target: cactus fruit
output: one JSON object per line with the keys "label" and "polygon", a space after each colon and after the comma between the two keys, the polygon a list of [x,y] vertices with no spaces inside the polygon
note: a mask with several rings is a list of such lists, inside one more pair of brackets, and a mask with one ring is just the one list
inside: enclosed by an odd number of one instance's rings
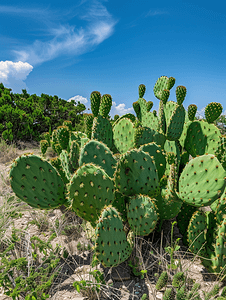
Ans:
{"label": "cactus fruit", "polygon": [[24,154],[16,159],[13,163],[9,174],[11,186],[16,196],[34,208],[47,209],[57,208],[57,207],[66,203],[65,192],[65,186],[59,174],[54,167],[40,157],[32,154]]}
{"label": "cactus fruit", "polygon": [[112,267],[116,266],[127,259],[131,254],[133,249],[129,241],[127,240],[126,235],[123,229],[123,224],[118,212],[115,208],[110,205],[102,209],[101,215],[97,223],[95,232],[97,236],[95,246],[95,255],[102,265],[106,267]]}
{"label": "cactus fruit", "polygon": [[212,102],[208,104],[205,108],[205,117],[208,123],[212,123],[221,115],[223,108],[221,104],[216,102]]}
{"label": "cactus fruit", "polygon": [[188,106],[188,117],[190,121],[194,121],[197,110],[197,106],[194,104],[192,104]]}
{"label": "cactus fruit", "polygon": [[157,209],[154,200],[147,196],[141,195],[136,195],[130,198],[129,202],[127,205],[127,214],[128,222],[135,235],[140,235],[144,236],[149,234],[150,233],[155,229],[157,222],[158,218]]}
{"label": "cactus fruit", "polygon": [[114,175],[116,188],[123,194],[129,196],[136,194],[142,194],[154,197],[159,194],[159,183],[157,170],[155,164],[150,155],[140,150],[132,149],[134,150],[129,151],[120,157],[120,160],[117,162],[115,174]]}
{"label": "cactus fruit", "polygon": [[115,173],[116,164],[116,160],[113,156],[112,152],[110,150],[104,143],[94,140],[90,140],[81,148],[79,162],[79,166],[82,166],[83,164],[92,163],[99,166],[103,168],[103,170],[109,175],[107,176],[113,177],[114,171]]}
{"label": "cactus fruit", "polygon": [[90,222],[92,226],[95,226],[95,222],[98,220],[101,211],[105,205],[113,204],[114,198],[114,185],[113,181],[102,168],[91,163],[87,164],[83,164],[80,168],[79,167],[71,179],[69,189],[69,197],[72,201],[72,208],[76,213],[77,215]]}
{"label": "cactus fruit", "polygon": [[212,204],[216,199],[220,197],[223,192],[226,185],[226,172],[218,160],[214,155],[206,154],[195,158],[189,161],[189,162],[185,167],[179,178],[179,195],[180,199],[188,204],[196,207],[205,206]]}
{"label": "cactus fruit", "polygon": [[94,117],[97,117],[98,116],[101,99],[101,95],[100,92],[96,91],[93,91],[90,96],[91,108],[92,112]]}

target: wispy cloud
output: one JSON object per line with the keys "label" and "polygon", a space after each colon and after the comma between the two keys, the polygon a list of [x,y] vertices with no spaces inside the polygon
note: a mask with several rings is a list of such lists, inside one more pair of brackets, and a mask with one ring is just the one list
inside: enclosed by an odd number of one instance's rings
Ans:
{"label": "wispy cloud", "polygon": [[1,82],[7,87],[13,88],[13,92],[16,92],[21,93],[21,89],[26,87],[25,81],[27,77],[32,70],[33,66],[26,62],[25,63],[21,61],[16,62],[8,61],[0,61],[0,82]]}
{"label": "wispy cloud", "polygon": [[[13,50],[16,59],[24,62],[26,61],[34,66],[53,59],[62,55],[80,55],[89,51],[92,51],[94,48],[112,35],[114,31],[114,27],[117,22],[110,14],[100,1],[92,0],[86,9],[83,10],[86,12],[77,17],[82,20],[82,24],[86,23],[85,26],[79,27],[75,25],[69,25],[68,20],[63,20],[59,26],[59,22],[48,24],[48,28],[46,28],[46,32],[45,39],[36,39],[31,45],[27,45],[22,48]],[[12,8],[9,11],[17,12],[18,8]],[[50,39],[46,41],[46,35],[49,35]],[[4,10],[7,11],[7,6]],[[72,13],[70,17],[72,17]]]}
{"label": "wispy cloud", "polygon": [[153,9],[149,10],[147,14],[146,13],[146,17],[153,16],[162,15],[169,14],[169,12],[160,10],[151,10]]}

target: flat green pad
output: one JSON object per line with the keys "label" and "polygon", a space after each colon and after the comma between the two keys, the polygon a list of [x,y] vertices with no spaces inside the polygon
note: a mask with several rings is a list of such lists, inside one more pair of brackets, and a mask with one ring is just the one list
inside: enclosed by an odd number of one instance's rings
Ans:
{"label": "flat green pad", "polygon": [[125,118],[129,119],[134,123],[136,119],[136,118],[133,114],[129,113],[128,113],[124,115],[123,115],[116,120],[113,124],[112,127],[114,128],[115,125],[121,120]]}
{"label": "flat green pad", "polygon": [[194,212],[190,220],[188,227],[188,238],[189,250],[193,252],[195,254],[199,253],[199,256],[205,256],[206,252],[205,246],[204,245],[206,241],[205,237],[206,231],[206,217],[203,211],[197,211],[195,212]]}
{"label": "flat green pad", "polygon": [[94,118],[91,138],[96,140],[101,141],[107,145],[110,149],[112,147],[113,139],[113,135],[112,128],[111,124],[109,120],[100,115],[98,115],[98,116]]}
{"label": "flat green pad", "polygon": [[131,197],[128,205],[127,206],[127,214],[128,222],[131,228],[136,235],[140,235],[144,236],[149,234],[150,233],[155,229],[157,222],[158,219],[157,208],[154,202],[150,197],[142,195],[136,195],[132,197]]}
{"label": "flat green pad", "polygon": [[177,216],[177,215],[180,211],[181,207],[183,203],[181,200],[174,196],[168,188],[165,187],[161,189],[161,194],[158,195],[155,202],[158,209],[157,211],[161,220],[166,220],[171,219]]}
{"label": "flat green pad", "polygon": [[99,218],[101,211],[105,205],[113,204],[114,198],[114,182],[101,167],[95,165],[90,163],[82,165],[75,173],[70,182],[69,191],[70,199],[73,200],[72,204],[72,208],[76,213],[80,217],[88,221],[93,225],[95,225],[95,221]]}
{"label": "flat green pad", "polygon": [[89,140],[83,147],[80,152],[79,165],[80,166],[84,165],[82,164],[93,163],[103,168],[106,173],[112,178],[115,171],[116,165],[117,160],[113,157],[113,153],[110,150],[104,143],[94,140]]}
{"label": "flat green pad", "polygon": [[215,154],[216,156],[216,153],[221,144],[221,134],[219,129],[213,124],[209,124],[202,120],[200,121],[194,121],[189,123],[189,127],[187,129],[187,134],[184,142],[184,146],[186,150],[190,153],[192,157],[195,157],[199,155],[203,155],[207,153],[210,154]]}
{"label": "flat green pad", "polygon": [[153,143],[148,143],[140,147],[140,151],[141,150],[148,153],[155,162],[156,167],[158,172],[158,176],[160,180],[164,174],[166,167],[166,156],[164,152],[156,143],[152,142]]}
{"label": "flat green pad", "polygon": [[[164,144],[166,140],[165,135],[164,135],[153,129],[148,127],[142,127],[142,130],[139,132],[138,130],[141,128],[138,128],[135,133],[135,142],[137,146],[138,148],[139,146],[153,142],[154,142],[162,148],[164,147]],[[139,133],[142,132],[142,134]],[[138,135],[137,133],[138,132]]]}
{"label": "flat green pad", "polygon": [[170,140],[175,141],[179,139],[182,133],[185,119],[185,110],[183,106],[181,105],[177,105],[171,116],[167,125],[167,129],[166,136],[168,140]]}
{"label": "flat green pad", "polygon": [[32,154],[24,154],[16,159],[13,163],[9,174],[11,182],[11,186],[16,196],[34,208],[49,209],[57,208],[58,206],[63,205],[66,201],[65,194],[65,186],[59,174],[53,166],[44,160],[40,157]]}
{"label": "flat green pad", "polygon": [[180,199],[190,205],[197,206],[195,207],[206,206],[211,204],[218,198],[219,198],[224,190],[226,183],[226,172],[218,160],[214,155],[209,154],[207,155],[199,156],[189,161],[189,163],[185,167],[179,178],[179,195]]}
{"label": "flat green pad", "polygon": [[116,167],[116,171],[114,175],[116,188],[123,194],[128,196],[136,194],[142,194],[154,197],[160,193],[159,184],[158,173],[156,168],[155,163],[152,159],[149,154],[137,149],[133,149],[120,157],[120,159]]}
{"label": "flat green pad", "polygon": [[113,130],[113,134],[114,144],[117,149],[120,153],[124,153],[133,148],[134,146],[135,141],[134,138],[135,131],[134,124],[131,120],[127,118],[123,118],[114,126]]}
{"label": "flat green pad", "polygon": [[118,212],[114,207],[108,206],[103,209],[100,219],[98,221],[96,228],[96,235],[97,237],[95,247],[95,253],[97,258],[103,266],[107,267],[111,267],[116,266],[127,259],[130,255],[132,253],[132,249],[131,245],[127,240],[126,235],[123,229],[123,224]]}
{"label": "flat green pad", "polygon": [[154,129],[156,131],[158,131],[160,128],[159,118],[152,113],[154,112],[147,112],[143,115],[142,116],[142,122],[141,122],[143,127],[148,127]]}

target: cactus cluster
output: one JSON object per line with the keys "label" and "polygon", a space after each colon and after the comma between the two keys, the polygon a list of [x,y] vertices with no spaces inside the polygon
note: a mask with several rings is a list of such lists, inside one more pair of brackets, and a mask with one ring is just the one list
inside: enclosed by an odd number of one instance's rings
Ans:
{"label": "cactus cluster", "polygon": [[[154,85],[154,94],[159,101],[159,112],[151,111],[154,102],[143,99],[146,89],[144,83],[138,87],[139,99],[132,104],[137,115],[129,114],[115,118],[113,124],[109,120],[108,115],[112,105],[112,98],[109,94],[102,95],[96,91],[90,95],[92,114],[87,116],[86,133],[74,132],[68,121],[53,131],[52,136],[46,134],[40,144],[43,157],[27,154],[16,159],[11,166],[10,177],[12,189],[18,197],[33,207],[43,209],[50,209],[63,205],[70,208],[79,216],[90,223],[95,229],[96,239],[94,247],[96,257],[104,266],[115,266],[128,259],[132,252],[134,235],[147,235],[156,229],[163,220],[177,217],[179,228],[184,237],[184,241],[194,253],[201,253],[203,264],[212,272],[220,273],[226,262],[226,251],[224,247],[226,230],[226,217],[224,213],[226,205],[226,146],[225,138],[213,123],[222,111],[222,106],[218,103],[210,103],[206,108],[206,120],[195,120],[196,104],[189,105],[187,112],[182,105],[188,90],[183,86],[176,87],[176,101],[168,101],[170,92],[175,83],[174,77],[161,76]],[[52,147],[58,156],[51,159],[44,159],[48,147]],[[211,211],[203,212],[202,206],[209,206]]]}

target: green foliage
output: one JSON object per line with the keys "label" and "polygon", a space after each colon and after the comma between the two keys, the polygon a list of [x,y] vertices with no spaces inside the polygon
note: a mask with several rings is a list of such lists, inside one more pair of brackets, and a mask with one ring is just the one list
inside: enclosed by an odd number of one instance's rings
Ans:
{"label": "green foliage", "polygon": [[40,141],[42,133],[49,131],[49,129],[53,130],[62,124],[62,120],[70,120],[72,125],[73,130],[85,131],[85,127],[84,118],[82,112],[86,109],[84,104],[76,103],[73,99],[71,102],[61,99],[56,96],[53,97],[42,93],[41,96],[34,95],[30,95],[23,89],[21,94],[15,94],[3,87],[1,90],[0,99],[0,121],[1,125],[0,131],[2,134],[2,138],[8,142],[21,140],[25,141],[32,140]]}
{"label": "green foliage", "polygon": [[24,234],[19,233],[19,231],[14,228],[12,232],[12,235],[6,249],[0,254],[1,259],[0,270],[0,284],[4,289],[4,294],[15,300],[20,296],[22,296],[29,300],[45,299],[49,298],[48,292],[54,280],[60,271],[58,264],[60,260],[59,255],[60,248],[52,249],[51,241],[54,237],[54,235],[49,238],[47,243],[36,236],[31,237],[29,241],[27,240],[28,245],[26,247],[29,252],[28,256],[17,257],[18,249],[24,248],[23,243],[25,243]]}

